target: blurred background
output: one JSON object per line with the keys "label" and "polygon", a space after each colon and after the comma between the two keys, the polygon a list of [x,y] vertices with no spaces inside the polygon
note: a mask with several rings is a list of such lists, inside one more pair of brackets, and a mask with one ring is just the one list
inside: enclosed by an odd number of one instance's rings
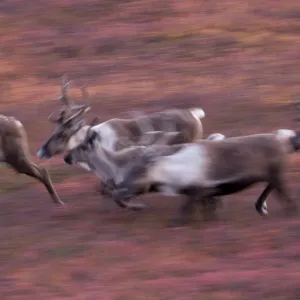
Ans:
{"label": "blurred background", "polygon": [[[35,153],[55,128],[47,119],[51,112],[60,108],[60,77],[66,73],[73,82],[69,92],[76,101],[81,102],[80,86],[87,85],[92,109],[86,116],[87,120],[97,115],[104,121],[112,117],[128,117],[129,110],[140,110],[146,113],[173,107],[181,108],[202,107],[206,113],[203,123],[205,136],[216,131],[229,136],[272,131],[281,128],[298,129],[298,124],[292,118],[298,114],[291,102],[300,98],[299,74],[300,60],[300,3],[296,1],[160,0],[58,0],[48,1],[0,0],[0,108],[2,114],[16,116],[27,129],[33,159],[38,163]],[[57,157],[48,162],[39,162],[49,169],[57,191],[67,205],[64,210],[53,205],[43,186],[26,176],[20,175],[3,165],[0,186],[0,299],[24,299],[145,300],[194,299],[209,300],[300,299],[299,277],[300,222],[298,217],[287,218],[271,194],[268,202],[270,218],[262,219],[254,209],[254,202],[262,189],[262,185],[232,196],[224,197],[224,206],[218,209],[218,219],[210,222],[198,218],[188,227],[170,229],[165,225],[176,214],[181,199],[156,196],[143,196],[144,201],[152,205],[149,210],[141,212],[123,211],[109,200],[101,198],[96,189],[97,178],[81,169],[64,165],[61,157]],[[297,199],[299,195],[299,159],[296,155],[291,158],[286,174],[290,195]]]}

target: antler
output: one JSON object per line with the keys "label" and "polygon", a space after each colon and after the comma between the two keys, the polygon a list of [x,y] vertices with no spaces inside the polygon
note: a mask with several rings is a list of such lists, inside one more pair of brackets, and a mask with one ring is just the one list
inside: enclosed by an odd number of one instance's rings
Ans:
{"label": "antler", "polygon": [[[88,102],[88,94],[85,87],[81,88],[82,92],[82,96],[85,100],[85,104],[77,105],[76,105],[72,99],[68,94],[68,89],[69,85],[73,82],[68,80],[68,75],[66,74],[61,77],[61,95],[59,99],[63,104],[64,106],[59,112],[57,116],[54,116],[54,112],[48,117],[49,121],[56,123],[66,123],[81,115],[86,112],[90,109]],[[78,110],[76,113],[66,120],[65,119],[67,113],[72,111],[77,110]]]}
{"label": "antler", "polygon": [[67,92],[68,86],[73,82],[68,80],[68,75],[66,74],[61,77],[61,95],[59,99],[64,105],[64,106],[59,112],[57,116],[55,116],[55,113],[50,114],[48,118],[49,120],[50,121],[56,123],[62,123],[63,120],[66,114],[66,109],[72,107],[74,104],[73,100],[68,96]]}
{"label": "antler", "polygon": [[81,89],[82,95],[83,101],[84,99],[85,104],[82,105],[89,106],[89,100],[88,102],[89,96],[86,86],[83,86]]}
{"label": "antler", "polygon": [[64,108],[60,110],[57,116],[56,117],[54,112],[49,115],[48,119],[50,122],[57,123],[62,123],[65,116],[66,112],[65,108]]}
{"label": "antler", "polygon": [[77,105],[73,105],[71,108],[71,110],[78,109],[78,111],[70,117],[62,122],[65,124],[70,122],[74,119],[89,111],[90,110],[90,106],[88,102],[88,93],[85,86],[81,88],[82,94],[82,98],[86,100],[84,100],[85,104]]}
{"label": "antler", "polygon": [[65,74],[61,77],[61,97],[58,99],[63,102],[62,103],[68,107],[73,106],[74,102],[73,101],[69,96],[67,92],[68,88],[68,86],[73,82],[68,80],[68,76],[69,75]]}

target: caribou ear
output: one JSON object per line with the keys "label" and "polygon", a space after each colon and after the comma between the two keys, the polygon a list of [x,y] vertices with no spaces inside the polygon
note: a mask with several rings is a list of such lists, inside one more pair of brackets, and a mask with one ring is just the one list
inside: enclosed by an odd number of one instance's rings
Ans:
{"label": "caribou ear", "polygon": [[93,130],[89,130],[87,139],[87,143],[91,145],[94,145],[95,140],[100,139],[100,138],[97,132]]}

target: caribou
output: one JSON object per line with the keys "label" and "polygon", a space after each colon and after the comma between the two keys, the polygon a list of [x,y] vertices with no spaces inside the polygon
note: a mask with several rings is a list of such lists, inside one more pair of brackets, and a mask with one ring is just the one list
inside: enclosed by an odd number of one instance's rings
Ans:
{"label": "caribou", "polygon": [[[84,86],[82,89],[83,104],[76,105],[73,100],[68,94],[68,88],[72,81],[68,81],[68,76],[64,75],[61,79],[61,95],[60,100],[63,106],[57,114],[53,113],[48,117],[50,121],[56,124],[56,128],[52,134],[39,150],[37,153],[37,158],[47,160],[59,154],[70,151],[80,145],[85,138],[86,134],[91,127],[98,135],[101,142],[101,146],[112,151],[117,151],[136,144],[143,145],[165,142],[165,139],[170,139],[170,143],[186,143],[203,138],[203,127],[200,120],[206,116],[202,108],[181,109],[170,109],[145,115],[135,115],[133,118],[125,119],[116,118],[108,120],[99,124],[87,125],[82,116],[91,109],[88,103],[88,92]],[[92,171],[86,163],[81,162],[77,164],[86,170]],[[101,192],[105,194],[105,187],[106,183],[101,180]],[[170,132],[164,135],[163,131]],[[177,135],[173,132],[181,132]]]}
{"label": "caribou", "polygon": [[[107,149],[114,151],[122,149],[131,144],[136,144],[145,133],[145,129],[141,129],[143,124],[150,123],[151,127],[148,131],[164,131],[169,127],[173,131],[181,132],[181,138],[186,142],[190,142],[202,138],[203,134],[203,126],[200,120],[206,116],[202,108],[192,108],[190,109],[170,109],[159,112],[151,113],[147,115],[142,115],[127,119],[114,118],[93,126],[93,130],[97,133],[101,141],[101,145]],[[74,102],[68,94],[67,90],[71,82],[66,75],[61,78],[61,95],[60,99],[63,105],[56,117],[54,112],[48,118],[57,125],[53,133],[37,152],[37,157],[41,159],[48,159],[63,152],[67,152],[77,147],[85,138],[87,132],[91,126],[86,125],[82,117],[86,112],[90,110],[90,106],[88,103],[88,94],[85,87],[82,88],[82,93],[85,103],[80,105],[75,105]],[[151,137],[155,137],[154,133]]]}
{"label": "caribou", "polygon": [[245,136],[233,137],[215,141],[203,140],[192,143],[160,146],[155,145],[134,150],[139,153],[135,159],[131,159],[120,178],[120,173],[115,174],[114,181],[115,185],[113,194],[116,202],[127,203],[133,197],[140,194],[151,192],[162,192],[166,194],[183,195],[187,198],[181,207],[179,215],[177,216],[175,224],[183,224],[188,222],[195,203],[205,201],[210,198],[223,196],[239,192],[257,183],[266,182],[266,186],[262,193],[255,202],[255,209],[263,216],[268,214],[265,203],[267,198],[271,191],[275,190],[279,202],[285,206],[289,213],[297,210],[296,204],[288,194],[283,178],[283,174],[288,156],[300,149],[300,134],[292,130],[282,129],[272,133],[257,134]]}
{"label": "caribou", "polygon": [[4,115],[0,115],[0,161],[7,164],[13,168],[17,173],[24,174],[34,178],[43,183],[51,197],[53,201],[57,204],[63,205],[64,204],[58,195],[54,188],[48,172],[46,168],[36,165],[38,164],[33,163],[30,157],[27,134],[23,125],[21,122],[13,117],[6,116]]}
{"label": "caribou", "polygon": [[[64,158],[65,163],[72,165],[83,163],[105,182],[107,186],[106,194],[112,196],[114,190],[126,177],[131,164],[140,156],[143,155],[144,151],[148,147],[168,145],[177,145],[183,142],[184,139],[181,132],[159,132],[157,131],[145,132],[146,138],[141,139],[144,141],[149,139],[148,135],[155,135],[151,139],[155,138],[155,144],[146,145],[134,144],[118,151],[112,151],[101,146],[101,140],[97,132],[90,127],[83,142],[78,146],[67,153]],[[123,208],[140,209],[147,207],[145,204],[137,204],[121,201],[113,197],[117,204]],[[206,140],[214,141],[218,141],[225,138],[224,134],[215,133],[208,136]],[[216,205],[220,200],[216,198],[210,201],[216,209]]]}

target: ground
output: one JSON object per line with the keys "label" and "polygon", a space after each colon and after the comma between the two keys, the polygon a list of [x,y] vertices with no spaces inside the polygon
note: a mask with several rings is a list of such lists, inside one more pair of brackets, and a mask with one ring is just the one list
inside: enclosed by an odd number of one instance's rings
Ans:
{"label": "ground", "polygon": [[[299,299],[300,259],[300,216],[286,217],[272,194],[269,198],[269,218],[261,218],[254,209],[255,200],[264,187],[260,185],[235,195],[224,197],[224,206],[217,209],[218,220],[204,221],[199,215],[190,226],[168,229],[167,224],[175,215],[182,199],[158,196],[145,196],[140,199],[152,206],[143,212],[129,212],[123,210],[107,199],[102,199],[96,190],[97,179],[92,175],[75,167],[64,165],[61,156],[46,162],[39,161],[34,154],[55,128],[46,118],[53,111],[59,109],[59,79],[65,72],[74,80],[70,93],[78,102],[82,101],[79,87],[87,85],[92,111],[85,117],[90,120],[97,115],[103,120],[116,116],[128,117],[130,110],[155,111],[171,107],[202,107],[206,113],[203,123],[205,135],[216,132],[231,136],[250,133],[267,132],[281,128],[297,128],[295,107],[290,104],[300,98],[299,72],[300,68],[300,4],[296,1],[263,1],[145,0],[66,0],[42,1],[2,0],[0,4],[0,64],[1,113],[17,117],[24,125],[28,133],[33,160],[49,168],[57,191],[66,204],[64,208],[55,206],[43,187],[32,179],[15,173],[3,164],[0,185],[0,285],[1,299],[19,299],[138,300],[197,299],[206,300]],[[299,203],[300,160],[298,154],[291,156],[285,177],[291,196]]]}

